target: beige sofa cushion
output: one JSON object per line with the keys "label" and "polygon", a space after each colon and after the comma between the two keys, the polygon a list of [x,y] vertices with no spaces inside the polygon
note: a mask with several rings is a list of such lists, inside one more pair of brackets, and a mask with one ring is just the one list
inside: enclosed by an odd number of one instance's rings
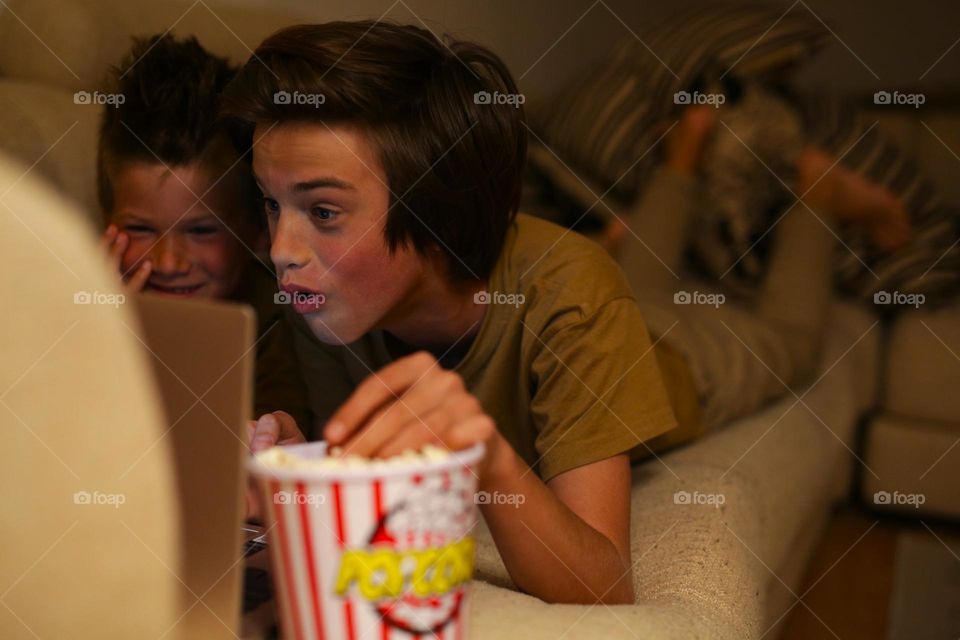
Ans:
{"label": "beige sofa cushion", "polygon": [[[834,320],[822,357],[823,376],[799,405],[791,395],[723,428],[700,441],[634,468],[632,499],[632,550],[637,604],[629,607],[554,606],[515,592],[488,531],[481,522],[477,529],[478,552],[475,615],[470,624],[476,637],[487,639],[526,638],[552,640],[566,633],[569,638],[703,638],[740,640],[759,637],[775,628],[795,601],[806,561],[831,505],[844,495],[849,482],[856,418],[875,398],[876,384],[861,372],[877,368],[880,333],[872,317],[861,308],[842,304],[831,313]],[[680,492],[701,494],[701,504],[674,498]],[[710,496],[723,496],[723,505],[710,504]]]}
{"label": "beige sofa cushion", "polygon": [[161,438],[166,426],[146,358],[133,332],[139,323],[126,305],[75,304],[75,294],[82,291],[116,294],[117,286],[94,243],[93,230],[62,200],[6,158],[0,158],[0,288],[5,298],[0,320],[0,424],[4,437],[0,460],[5,480],[0,486],[0,549],[0,586],[4,607],[0,608],[0,638],[156,638],[172,627],[185,609],[174,574],[180,563],[178,515],[170,442]]}
{"label": "beige sofa cushion", "polygon": [[99,107],[87,104],[75,104],[72,92],[39,84],[0,78],[0,147],[4,152],[32,169],[33,177],[42,176],[56,187],[61,195],[72,198],[91,222],[98,226],[100,217],[96,199],[95,168]]}
{"label": "beige sofa cushion", "polygon": [[876,475],[864,473],[861,488],[864,502],[877,510],[897,513],[910,516],[934,516],[960,518],[960,423],[931,422],[887,413],[874,419],[867,432],[864,456],[867,463]]}
{"label": "beige sofa cushion", "polygon": [[960,423],[960,359],[960,305],[929,310],[923,307],[900,314],[891,328],[885,371],[882,402],[885,409],[891,412],[926,420]]}
{"label": "beige sofa cushion", "polygon": [[9,9],[0,13],[0,75],[37,81],[73,91],[102,89],[108,67],[117,64],[130,46],[130,36],[143,36],[170,31],[177,35],[196,34],[206,48],[239,63],[248,59],[251,50],[267,35],[284,25],[298,21],[298,13],[289,5],[283,8],[254,8],[232,3],[173,0],[131,3],[126,0],[69,1],[57,0],[7,0]]}

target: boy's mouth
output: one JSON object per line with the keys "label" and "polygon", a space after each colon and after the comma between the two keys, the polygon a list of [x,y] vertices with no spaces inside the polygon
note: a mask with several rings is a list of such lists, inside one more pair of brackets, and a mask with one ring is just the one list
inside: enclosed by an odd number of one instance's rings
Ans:
{"label": "boy's mouth", "polygon": [[205,285],[201,284],[179,286],[172,286],[162,285],[152,282],[148,282],[145,288],[150,291],[164,295],[189,297],[194,295]]}
{"label": "boy's mouth", "polygon": [[280,285],[280,294],[278,294],[277,302],[287,303],[291,305],[297,313],[304,315],[316,312],[320,310],[327,299],[323,293],[298,285],[290,283]]}

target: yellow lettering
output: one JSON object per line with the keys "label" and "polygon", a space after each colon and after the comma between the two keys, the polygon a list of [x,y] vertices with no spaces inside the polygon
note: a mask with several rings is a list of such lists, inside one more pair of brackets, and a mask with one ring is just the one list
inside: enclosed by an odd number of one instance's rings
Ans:
{"label": "yellow lettering", "polygon": [[[405,591],[405,586],[410,589],[419,597],[425,597],[444,594],[471,579],[474,567],[474,543],[472,538],[465,538],[438,548],[398,551],[387,549],[365,550],[352,550],[343,552],[335,585],[335,592],[341,596],[345,595],[353,584],[357,585],[362,598],[373,601],[385,598],[399,598]],[[411,569],[403,570],[405,560]]]}

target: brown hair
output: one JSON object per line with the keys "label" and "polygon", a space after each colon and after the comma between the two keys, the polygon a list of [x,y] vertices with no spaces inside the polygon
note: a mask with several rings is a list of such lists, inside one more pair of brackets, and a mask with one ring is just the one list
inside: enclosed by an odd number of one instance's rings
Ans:
{"label": "brown hair", "polygon": [[[423,256],[436,247],[445,252],[451,280],[487,278],[502,248],[507,231],[517,211],[527,142],[522,105],[491,102],[489,95],[520,96],[504,63],[490,50],[474,43],[455,41],[442,42],[428,30],[408,25],[361,21],[292,26],[267,37],[223,94],[224,116],[240,127],[243,152],[252,144],[252,128],[259,123],[307,122],[356,124],[368,136],[386,174],[391,195],[384,236],[391,251],[407,243]],[[323,97],[308,104],[288,99],[295,93]]]}
{"label": "brown hair", "polygon": [[[107,106],[104,110],[99,133],[97,161],[98,198],[104,214],[109,217],[114,207],[113,189],[110,178],[110,169],[126,162],[164,163],[175,167],[201,161],[225,172],[237,158],[227,130],[219,118],[219,95],[238,70],[225,59],[210,54],[192,36],[179,41],[170,35],[157,35],[147,38],[137,38],[121,64],[111,69],[110,85],[124,98],[116,107]],[[262,224],[261,216],[252,216],[255,185],[244,175],[240,197],[245,207],[243,222],[256,228]]]}

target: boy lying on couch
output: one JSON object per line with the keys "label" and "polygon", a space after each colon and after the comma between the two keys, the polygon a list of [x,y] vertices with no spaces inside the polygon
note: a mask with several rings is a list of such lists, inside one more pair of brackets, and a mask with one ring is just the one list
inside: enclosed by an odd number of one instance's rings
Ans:
{"label": "boy lying on couch", "polygon": [[[769,369],[755,363],[749,346],[726,331],[721,342],[749,365],[733,383],[723,384],[721,359],[705,357],[688,329],[669,337],[672,325],[659,327],[653,344],[625,276],[599,246],[557,227],[516,212],[526,145],[525,125],[515,84],[501,61],[487,49],[465,42],[442,43],[422,28],[363,22],[291,27],[266,39],[224,93],[224,115],[245,127],[272,241],[271,254],[282,288],[295,297],[293,325],[314,415],[328,419],[317,429],[329,443],[363,456],[388,456],[431,442],[457,449],[486,439],[489,453],[478,484],[481,491],[525,496],[523,504],[484,504],[480,507],[515,585],[549,602],[631,602],[629,535],[630,460],[693,438],[784,393],[783,379],[797,384],[812,375],[824,326],[834,239],[832,223],[873,224],[874,218],[847,204],[879,197],[878,216],[897,205],[847,175],[822,176],[833,160],[809,148],[799,161],[804,197],[778,229],[778,254],[756,309],[734,311],[748,341],[777,362]],[[689,226],[692,214],[683,175],[694,170],[710,124],[693,110],[669,142],[675,167],[643,203],[637,220],[671,258],[682,256],[683,234],[670,231]],[[252,448],[303,440],[294,421],[281,417],[258,423]],[[643,278],[660,283],[663,264],[630,270],[643,294]],[[652,199],[658,193],[674,195],[685,207],[673,215]]]}
{"label": "boy lying on couch", "polygon": [[[667,377],[686,376],[676,355],[661,342],[651,346],[643,319],[620,269],[596,243],[516,212],[526,149],[526,130],[515,84],[502,62],[486,48],[464,42],[443,43],[423,28],[366,22],[292,26],[266,39],[223,94],[224,115],[245,126],[271,237],[271,256],[283,289],[294,297],[295,331],[314,414],[324,419],[323,438],[361,456],[386,456],[431,442],[459,449],[485,439],[488,452],[477,487],[491,494],[524,495],[521,505],[492,502],[480,507],[511,577],[519,588],[549,602],[633,603],[629,533],[630,452],[676,424],[657,360],[663,360]],[[282,416],[258,422],[252,448],[304,439],[293,422]],[[667,380],[672,388],[689,388],[689,380]]]}

